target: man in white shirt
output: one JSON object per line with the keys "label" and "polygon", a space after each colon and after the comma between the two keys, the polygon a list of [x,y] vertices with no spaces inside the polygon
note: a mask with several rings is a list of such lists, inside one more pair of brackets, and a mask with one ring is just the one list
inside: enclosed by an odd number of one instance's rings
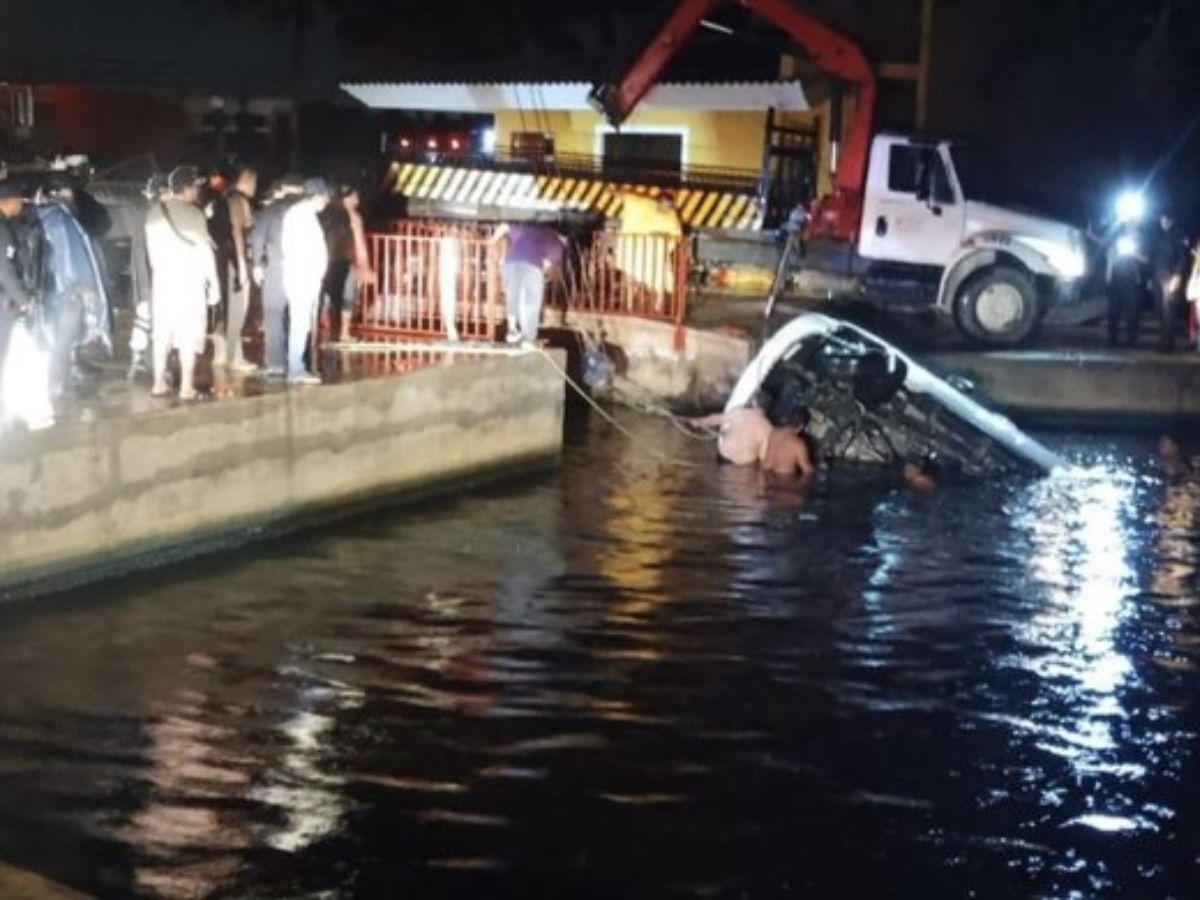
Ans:
{"label": "man in white shirt", "polygon": [[290,206],[284,214],[282,227],[283,279],[289,314],[288,343],[288,381],[295,384],[320,384],[320,377],[306,370],[303,358],[315,325],[323,280],[328,264],[328,251],[325,236],[318,215],[329,201],[331,191],[323,178],[313,178],[305,181],[305,196]]}
{"label": "man in white shirt", "polygon": [[204,351],[207,326],[207,306],[219,298],[215,257],[204,214],[196,205],[201,180],[194,167],[184,166],[173,171],[168,179],[169,196],[149,206],[146,217],[146,245],[152,276],[152,294],[153,396],[168,395],[167,367],[170,351],[177,350],[181,375],[179,397],[185,401],[197,397],[193,379],[196,356]]}

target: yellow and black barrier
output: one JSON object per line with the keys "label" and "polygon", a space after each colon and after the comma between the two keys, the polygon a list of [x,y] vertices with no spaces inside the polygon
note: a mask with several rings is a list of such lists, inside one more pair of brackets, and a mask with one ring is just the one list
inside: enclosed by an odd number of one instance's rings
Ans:
{"label": "yellow and black barrier", "polygon": [[682,187],[667,188],[614,182],[595,177],[576,177],[500,171],[481,168],[412,163],[396,163],[391,170],[390,190],[411,200],[546,211],[572,210],[597,212],[609,218],[619,217],[626,193],[656,197],[665,191],[671,194],[683,224],[687,227],[748,231],[759,230],[763,218],[753,193]]}

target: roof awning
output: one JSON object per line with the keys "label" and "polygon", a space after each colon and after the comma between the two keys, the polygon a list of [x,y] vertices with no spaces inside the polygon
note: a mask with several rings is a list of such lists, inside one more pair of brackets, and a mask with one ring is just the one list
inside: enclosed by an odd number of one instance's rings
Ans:
{"label": "roof awning", "polygon": [[[591,109],[587,99],[591,86],[585,82],[410,83],[346,83],[341,88],[370,108],[449,112],[488,113],[506,109],[581,110]],[[778,110],[807,111],[809,106],[799,79],[774,81],[660,83],[653,88],[639,104],[639,109],[725,111],[761,111],[772,107]]]}

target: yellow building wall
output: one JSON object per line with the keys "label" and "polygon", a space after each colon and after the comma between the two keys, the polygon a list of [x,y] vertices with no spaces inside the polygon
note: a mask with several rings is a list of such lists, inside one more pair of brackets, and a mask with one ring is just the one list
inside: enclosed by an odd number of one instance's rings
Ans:
{"label": "yellow building wall", "polygon": [[[767,111],[691,111],[649,110],[635,112],[622,128],[632,131],[642,128],[681,129],[684,136],[684,165],[736,169],[757,173],[761,170]],[[567,111],[498,110],[495,114],[496,146],[505,151],[511,146],[510,134],[521,131],[543,131],[554,134],[556,154],[595,155],[603,140],[597,138],[607,123],[602,114],[589,110]]]}

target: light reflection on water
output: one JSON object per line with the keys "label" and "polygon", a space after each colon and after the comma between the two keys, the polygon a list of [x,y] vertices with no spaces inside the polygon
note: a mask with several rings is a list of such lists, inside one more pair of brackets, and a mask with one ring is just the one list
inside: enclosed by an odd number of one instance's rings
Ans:
{"label": "light reflection on water", "polygon": [[885,475],[834,473],[807,495],[748,471],[712,466],[708,451],[655,422],[629,419],[639,436],[696,462],[696,468],[663,467],[614,434],[598,433],[568,451],[561,474],[336,526],[327,532],[3,614],[0,707],[0,843],[4,858],[104,896],[672,896],[1187,895],[1197,876],[1195,757],[1197,488],[1162,484],[1147,461],[1150,441],[1065,441],[1078,466],[1045,481],[947,485],[930,497],[908,494]]}

